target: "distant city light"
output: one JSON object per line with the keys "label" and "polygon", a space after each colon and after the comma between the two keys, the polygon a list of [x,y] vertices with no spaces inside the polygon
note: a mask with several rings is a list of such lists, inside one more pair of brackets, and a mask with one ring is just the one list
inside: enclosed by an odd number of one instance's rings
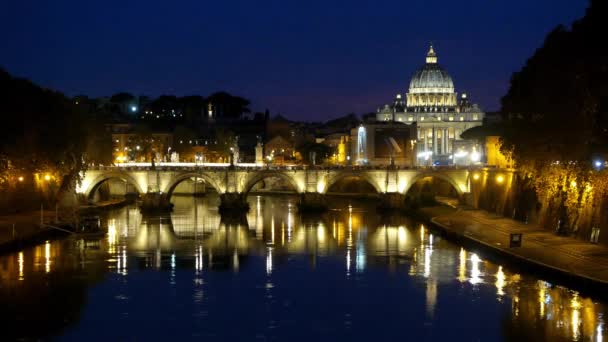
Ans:
{"label": "distant city light", "polygon": [[598,169],[602,168],[602,167],[604,164],[604,162],[600,160],[597,160],[594,162],[594,166]]}
{"label": "distant city light", "polygon": [[471,161],[475,162],[479,162],[481,158],[481,156],[479,152],[475,151],[473,151],[470,156]]}
{"label": "distant city light", "polygon": [[[455,152],[454,157],[455,157],[459,158],[467,156],[470,153],[467,151],[460,151],[456,153]],[[470,157],[473,158],[473,156]]]}
{"label": "distant city light", "polygon": [[18,178],[19,182],[21,182],[25,179],[23,178],[25,177],[21,176],[19,177]]}
{"label": "distant city light", "polygon": [[132,112],[136,112],[137,110],[137,106],[133,105],[130,107],[130,108]]}

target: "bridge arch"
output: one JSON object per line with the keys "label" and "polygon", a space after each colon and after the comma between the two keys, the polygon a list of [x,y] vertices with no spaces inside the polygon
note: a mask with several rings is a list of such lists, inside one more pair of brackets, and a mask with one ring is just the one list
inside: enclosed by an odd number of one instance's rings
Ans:
{"label": "bridge arch", "polygon": [[224,188],[219,185],[210,175],[203,173],[199,173],[189,172],[187,173],[179,174],[173,178],[171,180],[163,190],[163,192],[168,200],[170,199],[174,191],[178,184],[179,184],[185,180],[192,178],[198,178],[202,179],[220,194],[224,192]]}
{"label": "bridge arch", "polygon": [[345,178],[350,177],[354,177],[359,178],[368,183],[375,189],[377,193],[382,193],[383,191],[379,184],[368,174],[364,171],[343,171],[326,179],[324,186],[318,191],[321,193],[327,193],[328,189],[333,185],[339,181]]}
{"label": "bridge arch", "polygon": [[267,178],[276,177],[280,178],[285,181],[294,189],[297,194],[303,192],[303,188],[298,183],[292,176],[288,175],[289,171],[285,172],[272,170],[262,170],[254,173],[250,176],[245,185],[242,192],[246,196],[257,183]]}
{"label": "bridge arch", "polygon": [[409,181],[404,190],[403,193],[406,194],[410,191],[411,187],[418,181],[428,177],[434,178],[446,181],[448,183],[455,189],[459,197],[465,194],[461,187],[452,177],[447,174],[440,172],[423,172],[416,175]]}
{"label": "bridge arch", "polygon": [[126,182],[134,186],[139,194],[143,194],[146,192],[138,181],[126,172],[121,172],[114,171],[101,174],[88,183],[88,186],[83,193],[87,199],[91,197],[99,187],[101,185],[105,182],[111,179],[118,179]]}

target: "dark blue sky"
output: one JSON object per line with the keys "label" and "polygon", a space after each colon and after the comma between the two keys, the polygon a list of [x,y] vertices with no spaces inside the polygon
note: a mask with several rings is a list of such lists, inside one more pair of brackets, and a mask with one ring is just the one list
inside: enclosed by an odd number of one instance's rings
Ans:
{"label": "dark blue sky", "polygon": [[254,110],[269,109],[293,119],[321,120],[351,112],[364,113],[392,100],[395,94],[406,92],[412,73],[422,64],[430,40],[435,45],[440,62],[453,77],[457,92],[465,91],[486,110],[497,110],[501,96],[506,92],[511,73],[517,70],[542,42],[546,33],[560,23],[568,24],[585,14],[587,0],[482,0],[460,1],[447,0],[335,1],[201,1],[22,1],[10,0],[0,9],[0,65],[15,75],[28,78],[41,85],[63,91],[69,95],[84,94],[97,97],[125,90],[138,95],[207,95],[215,91],[224,90],[250,99]]}

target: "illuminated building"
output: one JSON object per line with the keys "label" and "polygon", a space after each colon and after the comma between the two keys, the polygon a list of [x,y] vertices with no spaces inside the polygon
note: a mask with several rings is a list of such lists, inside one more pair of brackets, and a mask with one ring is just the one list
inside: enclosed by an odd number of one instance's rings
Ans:
{"label": "illuminated building", "polygon": [[390,122],[377,122],[375,123],[365,123],[356,128],[351,129],[351,143],[352,159],[355,164],[376,166],[381,165],[393,165],[408,167],[415,166],[416,124],[408,125]]}
{"label": "illuminated building", "polygon": [[[438,63],[438,59],[432,45],[427,54],[426,63],[415,72],[410,82],[409,90],[403,98],[401,94],[397,95],[393,103],[378,109],[376,115],[376,121],[403,123],[409,125],[417,122],[417,163],[421,165],[442,164],[453,164],[455,151],[454,142],[461,140],[460,134],[470,128],[481,125],[485,114],[476,104],[471,104],[466,94],[462,94],[459,100],[451,77]],[[475,163],[470,157],[477,157],[472,151],[465,151],[469,154],[467,163]]]}

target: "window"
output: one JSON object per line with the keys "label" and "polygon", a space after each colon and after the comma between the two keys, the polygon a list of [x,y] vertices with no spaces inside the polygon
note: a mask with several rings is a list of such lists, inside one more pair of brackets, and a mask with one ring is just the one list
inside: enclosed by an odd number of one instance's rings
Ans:
{"label": "window", "polygon": [[453,116],[449,116],[449,121],[453,121],[454,119],[454,117]]}
{"label": "window", "polygon": [[408,121],[413,121],[413,116],[409,116],[408,119]]}
{"label": "window", "polygon": [[478,120],[478,114],[473,114],[473,120]]}
{"label": "window", "polygon": [[460,121],[464,121],[464,116],[461,116],[460,119]]}
{"label": "window", "polygon": [[425,118],[422,116],[421,118],[420,116],[420,121],[424,121]]}

